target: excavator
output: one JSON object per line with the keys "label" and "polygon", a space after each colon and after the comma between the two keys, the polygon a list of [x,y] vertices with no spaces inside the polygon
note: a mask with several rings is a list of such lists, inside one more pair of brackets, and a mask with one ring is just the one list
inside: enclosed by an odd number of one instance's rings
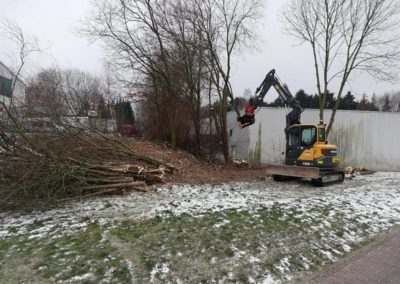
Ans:
{"label": "excavator", "polygon": [[[300,178],[311,179],[313,185],[318,186],[322,186],[337,182],[343,182],[345,176],[343,169],[339,168],[341,159],[338,155],[338,151],[336,146],[328,143],[326,136],[326,125],[321,121],[316,125],[301,124],[301,115],[304,110],[299,102],[291,93],[287,85],[282,83],[275,73],[275,69],[272,69],[266,76],[262,83],[256,90],[255,96],[249,99],[248,106],[244,115],[238,118],[238,126],[242,128],[250,126],[255,123],[254,112],[251,114],[251,109],[256,110],[272,86],[273,86],[286,107],[290,107],[291,111],[286,116],[286,127],[284,130],[286,138],[286,143],[285,160],[284,164],[269,164],[266,168],[266,173],[272,176],[274,180],[282,182]],[[249,106],[250,113],[246,112]]]}

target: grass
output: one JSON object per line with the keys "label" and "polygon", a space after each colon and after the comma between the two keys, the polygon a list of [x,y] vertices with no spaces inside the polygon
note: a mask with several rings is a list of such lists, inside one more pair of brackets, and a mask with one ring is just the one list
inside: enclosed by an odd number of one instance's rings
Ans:
{"label": "grass", "polygon": [[[112,247],[108,241],[103,239],[102,234],[102,229],[95,225],[91,225],[85,231],[77,233],[73,235],[60,237],[55,239],[51,238],[46,238],[36,241],[30,241],[24,238],[18,240],[13,242],[9,241],[0,241],[0,248],[3,253],[0,255],[1,259],[0,282],[4,282],[6,274],[10,277],[9,273],[14,269],[13,264],[18,264],[21,270],[29,271],[25,277],[33,277],[38,282],[50,282],[64,281],[90,273],[90,277],[86,278],[82,281],[75,281],[81,283],[98,283],[103,279],[107,278],[109,283],[131,283],[131,277],[126,263],[124,259],[116,253],[116,249]],[[9,256],[3,255],[6,250]],[[9,246],[14,242],[14,247]],[[10,259],[14,260],[9,263]]]}
{"label": "grass", "polygon": [[[304,271],[332,261],[331,257],[335,258],[346,254],[344,245],[359,246],[363,242],[347,239],[351,234],[368,239],[370,227],[354,217],[349,218],[343,213],[337,212],[331,205],[317,205],[305,212],[294,205],[277,204],[251,212],[247,211],[229,210],[215,213],[209,212],[197,217],[186,214],[176,216],[170,213],[143,222],[127,221],[120,222],[114,227],[100,226],[93,223],[83,230],[68,235],[50,236],[37,239],[29,239],[29,234],[20,236],[15,239],[0,240],[0,283],[4,282],[10,277],[18,282],[28,281],[46,283],[69,281],[84,283],[98,283],[103,280],[107,283],[130,283],[134,280],[140,283],[155,280],[161,282],[175,282],[179,279],[184,282],[208,282],[212,280],[223,280],[231,282],[247,282],[250,277],[258,283],[272,274],[275,279],[288,281],[287,275]],[[39,222],[28,227],[33,230],[41,226]]]}
{"label": "grass", "polygon": [[[294,208],[288,211],[277,204],[271,208],[267,208],[253,212],[230,210],[220,213],[209,213],[199,217],[184,215],[179,216],[167,215],[162,218],[156,218],[144,223],[124,222],[121,229],[115,229],[111,232],[123,242],[131,244],[136,261],[135,266],[141,270],[136,272],[145,280],[157,264],[167,264],[170,270],[168,273],[155,275],[161,280],[170,281],[175,279],[188,280],[199,282],[208,279],[219,279],[223,275],[231,274],[232,281],[242,281],[245,275],[251,275],[256,280],[262,280],[263,274],[270,273],[285,281],[285,276],[282,272],[280,263],[286,256],[289,261],[290,271],[301,271],[305,269],[303,257],[309,259],[311,267],[331,261],[321,251],[322,249],[336,255],[345,253],[340,238],[345,232],[341,216],[337,215],[337,221],[331,224],[335,237],[326,243],[325,247],[313,247],[313,243],[318,243],[323,236],[325,232],[311,229],[320,225],[332,208],[321,207],[313,209],[319,217],[309,222],[302,221],[302,214]],[[249,257],[255,257],[257,261],[249,261]]]}
{"label": "grass", "polygon": [[6,240],[0,240],[0,279],[4,279],[5,274],[4,276],[3,270],[4,262],[6,258],[6,252],[10,246],[8,241]]}

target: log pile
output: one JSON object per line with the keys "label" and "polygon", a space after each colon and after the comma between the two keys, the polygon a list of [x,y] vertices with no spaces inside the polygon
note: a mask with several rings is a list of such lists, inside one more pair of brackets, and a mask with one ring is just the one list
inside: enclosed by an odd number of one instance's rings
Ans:
{"label": "log pile", "polygon": [[86,185],[80,188],[84,193],[89,192],[90,195],[100,194],[120,191],[133,190],[146,192],[148,189],[147,185],[159,183],[163,182],[166,173],[172,173],[170,170],[161,165],[157,168],[151,168],[130,164],[99,165],[91,165],[85,164],[86,170],[85,179]]}
{"label": "log pile", "polygon": [[163,182],[166,175],[171,174],[176,170],[174,166],[167,162],[144,152],[139,148],[134,148],[127,142],[117,137],[100,135],[53,136],[49,135],[37,137],[30,136],[28,141],[20,141],[16,144],[12,153],[5,152],[0,154],[0,195],[2,200],[0,206],[11,200],[25,198],[49,201],[62,200],[106,194],[120,194],[132,190],[144,192],[149,191],[149,186]]}
{"label": "log pile", "polygon": [[376,171],[373,171],[362,167],[358,168],[353,168],[352,166],[348,166],[344,169],[345,175],[346,173],[347,178],[353,178],[360,175],[370,175],[376,173]]}

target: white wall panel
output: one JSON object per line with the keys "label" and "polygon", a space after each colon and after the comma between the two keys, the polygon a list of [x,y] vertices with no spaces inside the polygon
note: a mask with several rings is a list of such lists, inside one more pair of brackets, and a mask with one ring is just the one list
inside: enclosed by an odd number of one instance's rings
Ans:
{"label": "white wall panel", "polygon": [[[375,170],[388,171],[400,171],[400,113],[367,112],[355,111],[338,111],[333,129],[329,138],[329,142],[337,145],[340,153],[344,160],[343,166],[351,165],[355,167],[363,167]],[[254,150],[257,141],[259,124],[261,123],[262,161],[266,163],[272,163],[281,162],[285,159],[282,154],[285,150],[285,138],[284,134],[286,110],[282,108],[262,108],[256,114],[256,124],[242,130],[235,126],[236,114],[230,113],[228,117],[229,126],[233,133],[231,140],[231,152],[233,156],[243,159],[248,159],[249,152]],[[302,124],[317,124],[319,121],[319,110],[305,110],[302,115]],[[325,112],[325,121],[327,122],[331,113],[329,110]]]}

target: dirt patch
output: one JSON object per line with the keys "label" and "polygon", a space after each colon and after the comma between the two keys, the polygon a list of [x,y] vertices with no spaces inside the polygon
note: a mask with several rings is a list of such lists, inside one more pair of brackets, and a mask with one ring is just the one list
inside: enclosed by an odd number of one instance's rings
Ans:
{"label": "dirt patch", "polygon": [[158,159],[163,160],[175,166],[177,170],[171,175],[167,176],[166,181],[170,183],[179,183],[200,184],[209,183],[213,184],[218,183],[236,181],[253,181],[265,177],[265,167],[261,165],[251,165],[240,167],[238,167],[232,164],[227,165],[215,164],[198,159],[194,156],[187,152],[179,149],[173,149],[162,143],[157,143],[146,141],[134,141],[130,142],[134,149],[146,155],[150,155]]}

